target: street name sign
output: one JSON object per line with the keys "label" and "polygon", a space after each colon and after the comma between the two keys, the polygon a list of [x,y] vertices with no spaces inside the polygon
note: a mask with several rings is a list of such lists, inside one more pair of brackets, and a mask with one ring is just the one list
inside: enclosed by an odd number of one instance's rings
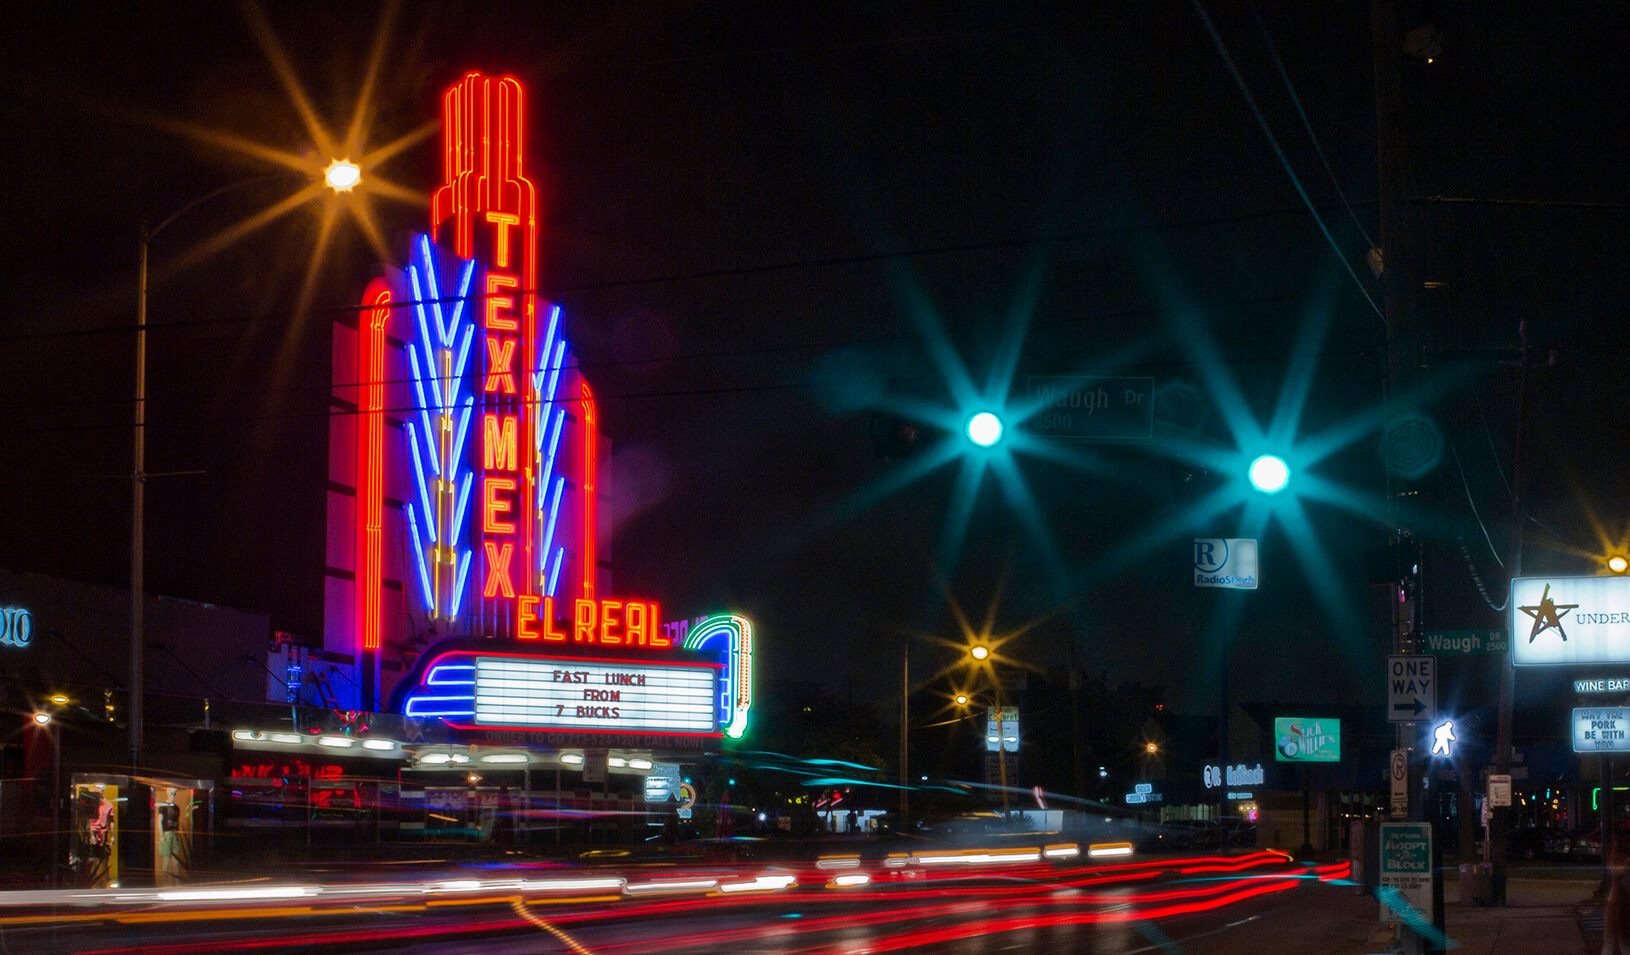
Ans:
{"label": "street name sign", "polygon": [[1433,884],[1431,823],[1423,822],[1380,823],[1379,887],[1394,891],[1377,893],[1382,897],[1381,921],[1400,921],[1413,925],[1431,921]]}
{"label": "street name sign", "polygon": [[1022,426],[1033,435],[1063,439],[1100,440],[1148,439],[1152,436],[1154,419],[1154,379],[1149,377],[1096,377],[1073,375],[1030,375],[1027,382],[1028,398],[1039,409]]}
{"label": "street name sign", "polygon": [[1418,722],[1434,719],[1436,688],[1435,669],[1436,657],[1428,655],[1396,655],[1388,657],[1388,719],[1394,722]]}
{"label": "street name sign", "polygon": [[1488,804],[1493,807],[1508,807],[1512,806],[1511,776],[1506,774],[1488,776]]}
{"label": "street name sign", "polygon": [[1590,752],[1605,753],[1630,751],[1630,708],[1619,707],[1573,708],[1573,751],[1578,752]]}
{"label": "street name sign", "polygon": [[1390,806],[1392,818],[1401,819],[1408,815],[1409,808],[1408,791],[1408,754],[1406,750],[1398,749],[1391,752],[1389,776],[1390,776]]}
{"label": "street name sign", "polygon": [[1520,578],[1512,581],[1511,596],[1513,665],[1569,665],[1630,662],[1630,577],[1619,576],[1559,578]]}
{"label": "street name sign", "polygon": [[1511,647],[1505,630],[1450,630],[1430,631],[1424,633],[1425,649],[1436,655],[1505,654]]}
{"label": "street name sign", "polygon": [[1259,570],[1258,541],[1254,539],[1194,539],[1194,583],[1196,587],[1253,590],[1258,588]]}

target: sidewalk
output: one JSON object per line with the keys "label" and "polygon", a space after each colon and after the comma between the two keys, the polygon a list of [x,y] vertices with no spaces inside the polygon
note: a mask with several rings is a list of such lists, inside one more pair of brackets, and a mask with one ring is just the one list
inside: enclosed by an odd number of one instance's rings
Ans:
{"label": "sidewalk", "polygon": [[1507,906],[1491,907],[1459,904],[1458,873],[1450,872],[1445,880],[1447,934],[1460,954],[1469,955],[1597,955],[1601,949],[1601,900],[1593,898],[1596,880],[1512,876],[1507,882]]}

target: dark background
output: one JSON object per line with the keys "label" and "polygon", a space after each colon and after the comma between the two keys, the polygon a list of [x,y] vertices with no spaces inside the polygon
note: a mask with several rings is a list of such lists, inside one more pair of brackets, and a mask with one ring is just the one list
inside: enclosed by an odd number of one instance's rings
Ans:
{"label": "dark background", "polygon": [[[1378,242],[1376,96],[1368,3],[1209,3],[1205,9],[1337,247],[1308,212],[1191,4],[403,3],[384,35],[363,152],[437,118],[441,91],[467,69],[515,74],[530,88],[529,169],[546,202],[545,288],[563,304],[612,440],[616,590],[660,599],[671,616],[735,608],[758,622],[762,672],[885,700],[898,684],[898,644],[913,633],[923,676],[939,661],[929,636],[957,639],[949,598],[1003,632],[1041,621],[1003,653],[1038,667],[1074,660],[1093,673],[1165,686],[1169,708],[1214,708],[1218,634],[1232,634],[1235,692],[1262,699],[1377,702],[1388,638],[1376,624],[1363,551],[1384,544],[1384,476],[1374,428],[1386,366],[1366,248]],[[1476,352],[1469,363],[1435,358],[1423,377],[1439,391],[1422,405],[1447,442],[1405,520],[1429,540],[1427,621],[1437,627],[1506,626],[1474,586],[1472,563],[1496,605],[1503,599],[1518,379],[1508,360],[1524,320],[1543,367],[1532,375],[1525,572],[1591,574],[1626,535],[1626,168],[1625,5],[1586,3],[1403,4],[1404,29],[1433,24],[1442,46],[1433,63],[1403,57],[1408,193],[1480,201],[1411,203],[1428,352]],[[0,566],[117,584],[128,575],[131,380],[137,231],[208,191],[278,167],[174,130],[176,120],[299,154],[316,149],[249,11],[214,3],[42,4],[9,12],[4,44],[4,316],[0,329]],[[314,202],[181,271],[165,264],[300,187],[298,175],[233,190],[191,211],[152,243],[148,470],[207,472],[148,482],[148,589],[271,613],[276,629],[320,633],[330,321],[356,301],[378,256],[346,210],[312,275],[308,309],[298,308],[325,206]],[[1156,441],[1000,454],[960,513],[961,457],[908,482],[925,459],[881,460],[867,434],[873,410],[916,401],[954,425],[972,410],[954,387],[958,361],[992,405],[1031,373],[1151,375],[1161,391]],[[1190,586],[1190,537],[1239,535],[1252,521],[1239,505],[1200,519],[1185,509],[1239,484],[1240,421],[1266,422],[1306,390],[1294,443],[1361,421],[1312,471],[1342,489],[1334,502],[1276,503],[1261,533],[1263,587],[1247,599]],[[279,2],[263,12],[319,123],[337,133],[350,121],[385,7]],[[440,180],[439,134],[369,170],[423,196]],[[361,198],[395,259],[427,208],[371,193]],[[1320,350],[1303,387],[1291,359],[1308,329]],[[1333,181],[1301,125],[1298,101],[1328,158]]]}

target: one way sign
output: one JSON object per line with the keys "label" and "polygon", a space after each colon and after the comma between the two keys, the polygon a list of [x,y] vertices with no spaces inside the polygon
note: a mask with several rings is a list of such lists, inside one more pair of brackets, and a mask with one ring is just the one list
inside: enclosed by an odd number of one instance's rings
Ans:
{"label": "one way sign", "polygon": [[1424,722],[1434,719],[1436,690],[1435,667],[1436,657],[1429,655],[1399,655],[1388,657],[1389,720],[1395,722]]}

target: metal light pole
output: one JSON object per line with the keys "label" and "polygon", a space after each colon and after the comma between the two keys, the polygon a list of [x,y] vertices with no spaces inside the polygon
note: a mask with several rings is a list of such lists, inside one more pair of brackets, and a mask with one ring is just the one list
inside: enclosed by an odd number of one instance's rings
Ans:
{"label": "metal light pole", "polygon": [[[254,184],[284,177],[282,172],[237,181],[209,192],[189,202],[151,229],[143,222],[139,236],[134,392],[132,480],[130,604],[129,745],[131,769],[138,770],[142,764],[144,651],[143,620],[144,486],[148,475],[145,470],[146,347],[148,282],[148,254],[150,241],[179,218],[196,207],[225,193]],[[361,170],[349,162],[335,162],[325,171],[325,184],[334,192],[347,192],[360,181]],[[175,475],[200,472],[169,472]]]}
{"label": "metal light pole", "polygon": [[1008,818],[1009,806],[1008,780],[1005,755],[1006,751],[1002,725],[1003,706],[1001,681],[995,665],[991,648],[982,644],[977,644],[969,648],[969,654],[976,663],[990,662],[992,690],[997,728],[997,748],[998,776],[1002,799],[1004,825]]}
{"label": "metal light pole", "polygon": [[151,235],[144,221],[141,227],[139,241],[138,303],[135,354],[135,389],[133,435],[130,601],[130,662],[128,723],[131,767],[133,772],[140,769],[143,734],[143,571],[144,488],[145,474],[145,405],[148,251]]}
{"label": "metal light pole", "polygon": [[59,855],[60,833],[60,785],[61,753],[59,729],[52,726],[53,714],[46,711],[39,711],[34,714],[33,718],[37,726],[49,735],[53,743],[53,768],[51,794],[52,820],[51,827],[51,850],[49,860],[49,882],[55,886],[58,882],[57,870]]}
{"label": "metal light pole", "polygon": [[909,678],[909,636],[902,642],[902,685],[900,745],[900,825],[902,831],[909,826],[909,797],[908,746],[909,738],[908,705],[910,683]]}

